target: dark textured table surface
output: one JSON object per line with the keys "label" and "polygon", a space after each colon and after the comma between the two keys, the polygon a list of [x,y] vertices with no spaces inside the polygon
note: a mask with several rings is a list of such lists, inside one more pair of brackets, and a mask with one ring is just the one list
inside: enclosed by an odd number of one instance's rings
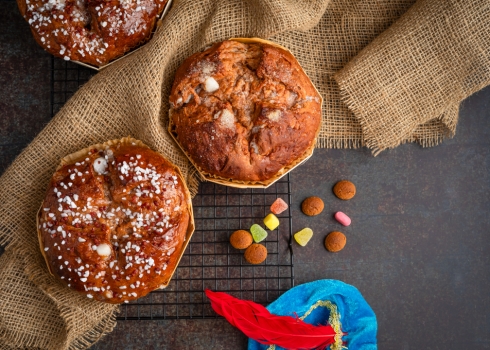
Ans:
{"label": "dark textured table surface", "polygon": [[[456,136],[437,147],[425,149],[410,143],[373,157],[368,150],[334,150],[318,149],[310,160],[292,173],[293,232],[309,225],[316,234],[304,249],[294,244],[296,284],[324,278],[338,279],[357,287],[375,311],[378,319],[378,340],[380,349],[490,349],[490,112],[489,108],[490,88],[486,88],[463,102]],[[34,42],[27,25],[19,15],[15,2],[0,1],[0,171],[1,174],[50,119],[50,57]],[[246,337],[222,320],[120,321],[114,331],[95,345],[92,349],[246,349]],[[343,230],[347,237],[346,249],[336,254],[328,253],[323,246],[323,239],[328,232],[340,229],[331,215],[340,209],[352,217],[352,225]],[[357,195],[353,200],[344,202],[334,198],[331,189],[336,181],[345,178],[352,180],[357,186]],[[318,195],[325,200],[325,211],[317,217],[307,218],[300,211],[300,202],[309,195]]]}

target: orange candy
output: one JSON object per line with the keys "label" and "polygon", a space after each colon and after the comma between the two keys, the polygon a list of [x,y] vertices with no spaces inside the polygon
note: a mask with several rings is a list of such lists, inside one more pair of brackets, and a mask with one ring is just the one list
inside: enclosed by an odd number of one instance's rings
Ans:
{"label": "orange candy", "polygon": [[277,198],[271,206],[270,209],[272,213],[277,215],[283,212],[288,209],[288,205],[285,201],[280,198]]}

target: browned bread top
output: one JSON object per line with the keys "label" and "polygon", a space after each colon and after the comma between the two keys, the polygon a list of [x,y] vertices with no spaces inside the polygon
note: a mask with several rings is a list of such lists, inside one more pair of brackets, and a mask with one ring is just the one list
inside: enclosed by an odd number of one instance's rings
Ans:
{"label": "browned bread top", "polygon": [[101,66],[122,55],[148,39],[154,27],[159,14],[163,11],[167,0],[22,0],[17,0],[21,13],[29,24],[35,39],[44,49],[55,56],[69,60],[75,60],[97,66]]}
{"label": "browned bread top", "polygon": [[314,143],[321,122],[321,97],[292,54],[282,48],[262,42],[246,43],[230,40],[215,44],[211,48],[191,56],[177,70],[170,97],[171,131],[193,162],[205,172],[227,179],[246,181],[261,181],[269,179],[303,155]]}
{"label": "browned bread top", "polygon": [[78,152],[55,172],[49,184],[46,196],[38,215],[38,231],[41,248],[51,272],[60,278],[70,287],[95,299],[111,303],[118,303],[138,298],[167,283],[175,268],[180,255],[192,214],[189,193],[178,170],[162,156],[140,143],[121,142],[100,148],[91,148],[83,152]]}

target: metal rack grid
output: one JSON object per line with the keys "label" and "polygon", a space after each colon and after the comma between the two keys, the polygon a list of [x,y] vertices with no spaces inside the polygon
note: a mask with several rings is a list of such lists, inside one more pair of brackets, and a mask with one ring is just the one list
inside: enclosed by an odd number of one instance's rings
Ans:
{"label": "metal rack grid", "polygon": [[[122,305],[118,319],[129,320],[210,318],[218,317],[211,307],[204,293],[206,287],[215,291],[223,291],[239,298],[251,300],[266,305],[294,286],[293,256],[291,247],[292,229],[291,208],[279,215],[280,225],[278,229],[269,232],[268,236],[264,242],[268,250],[268,256],[264,264],[252,265],[244,261],[243,252],[232,248],[229,242],[229,235],[237,229],[248,229],[255,223],[262,224],[262,220],[269,212],[269,208],[275,199],[280,197],[289,204],[291,203],[291,187],[288,175],[266,189],[237,189],[208,182],[201,183],[197,196],[193,200],[196,229],[190,242],[167,289],[154,291],[148,295],[133,302]],[[52,63],[52,91],[51,95],[52,115],[56,114],[68,99],[96,72],[73,63],[53,58]]]}
{"label": "metal rack grid", "polygon": [[85,83],[94,75],[98,72],[88,68],[86,68],[72,62],[56,58],[52,55],[51,66],[51,113],[53,117],[56,114],[70,97]]}

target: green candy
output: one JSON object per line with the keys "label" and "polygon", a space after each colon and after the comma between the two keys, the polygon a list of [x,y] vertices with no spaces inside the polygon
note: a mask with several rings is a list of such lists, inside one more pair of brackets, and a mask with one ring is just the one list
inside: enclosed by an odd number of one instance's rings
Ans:
{"label": "green candy", "polygon": [[255,242],[258,243],[266,239],[267,235],[268,235],[266,230],[261,227],[261,226],[257,224],[253,224],[250,229],[250,231]]}

